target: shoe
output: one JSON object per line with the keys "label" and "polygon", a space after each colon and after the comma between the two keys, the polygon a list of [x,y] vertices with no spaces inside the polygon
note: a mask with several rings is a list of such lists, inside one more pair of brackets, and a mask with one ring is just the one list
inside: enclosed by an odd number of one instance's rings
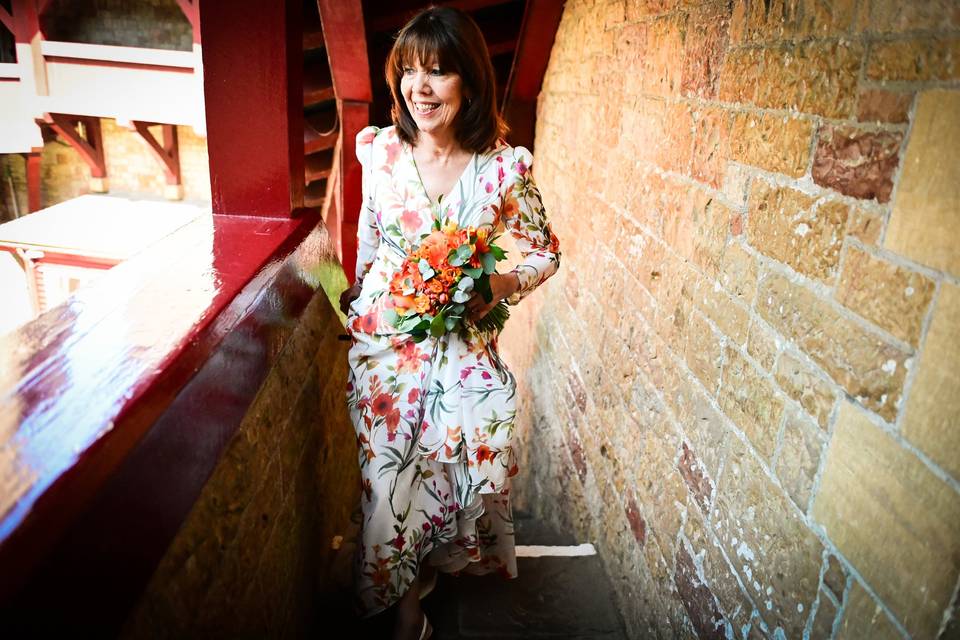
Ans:
{"label": "shoe", "polygon": [[428,620],[425,614],[423,616],[423,625],[419,639],[420,640],[428,640],[432,635],[432,628],[429,624]]}
{"label": "shoe", "polygon": [[419,599],[421,600],[431,593],[435,586],[437,581],[438,570],[434,569],[433,575],[429,583],[422,585],[419,595]]}

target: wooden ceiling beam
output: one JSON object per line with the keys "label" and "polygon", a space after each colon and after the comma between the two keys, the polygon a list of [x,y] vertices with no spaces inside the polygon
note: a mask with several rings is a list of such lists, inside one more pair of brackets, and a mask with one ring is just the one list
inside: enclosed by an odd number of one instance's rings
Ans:
{"label": "wooden ceiling beam", "polygon": [[[382,15],[371,20],[369,27],[371,32],[376,33],[398,30],[415,14],[427,5],[423,5]],[[475,11],[507,3],[512,0],[449,0],[441,2],[437,2],[436,5],[457,8],[467,12]]]}
{"label": "wooden ceiling beam", "polygon": [[369,74],[369,65],[363,15],[360,0],[318,0],[317,4],[321,21],[324,40],[334,89],[337,99],[368,103],[372,101],[372,92]]}

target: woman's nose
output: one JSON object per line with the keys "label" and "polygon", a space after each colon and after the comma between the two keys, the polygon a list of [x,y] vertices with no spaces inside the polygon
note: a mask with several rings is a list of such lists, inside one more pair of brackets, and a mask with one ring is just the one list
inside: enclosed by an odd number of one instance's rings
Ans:
{"label": "woman's nose", "polygon": [[430,93],[429,77],[427,73],[418,72],[415,77],[413,89],[419,92],[423,92]]}

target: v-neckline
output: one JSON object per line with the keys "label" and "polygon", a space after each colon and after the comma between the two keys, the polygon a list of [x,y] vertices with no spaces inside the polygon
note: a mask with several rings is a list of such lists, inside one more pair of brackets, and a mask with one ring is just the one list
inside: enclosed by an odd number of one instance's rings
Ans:
{"label": "v-neckline", "polygon": [[475,164],[478,154],[474,151],[456,181],[452,185],[448,192],[442,194],[435,204],[424,183],[413,153],[413,146],[405,143],[403,144],[408,153],[422,191],[430,204],[432,210],[435,208],[438,214],[445,206],[444,202],[449,202],[451,195],[462,182],[471,166]]}

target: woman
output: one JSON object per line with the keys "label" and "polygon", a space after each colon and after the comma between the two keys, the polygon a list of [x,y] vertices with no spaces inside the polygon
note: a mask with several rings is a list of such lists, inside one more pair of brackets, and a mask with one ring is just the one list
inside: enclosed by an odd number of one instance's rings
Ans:
{"label": "woman", "polygon": [[385,67],[393,99],[392,128],[367,127],[356,136],[357,155],[363,168],[363,206],[359,219],[356,283],[340,297],[352,339],[349,355],[348,407],[357,432],[362,481],[362,535],[358,548],[355,578],[358,610],[365,618],[398,603],[394,638],[427,638],[431,630],[418,602],[431,588],[437,572],[484,574],[495,570],[508,579],[517,576],[508,479],[518,472],[511,446],[515,408],[515,380],[497,354],[496,333],[479,331],[471,322],[465,338],[455,332],[417,343],[384,320],[383,311],[393,306],[387,285],[406,255],[432,231],[434,221],[487,229],[492,236],[509,229],[525,261],[510,273],[490,275],[491,302],[475,294],[466,304],[469,319],[475,322],[502,300],[514,305],[555,272],[559,264],[558,242],[549,225],[530,171],[531,153],[523,147],[510,148],[502,139],[506,128],[497,111],[493,70],[481,31],[467,14],[450,8],[430,8],[415,16],[400,32]]}

